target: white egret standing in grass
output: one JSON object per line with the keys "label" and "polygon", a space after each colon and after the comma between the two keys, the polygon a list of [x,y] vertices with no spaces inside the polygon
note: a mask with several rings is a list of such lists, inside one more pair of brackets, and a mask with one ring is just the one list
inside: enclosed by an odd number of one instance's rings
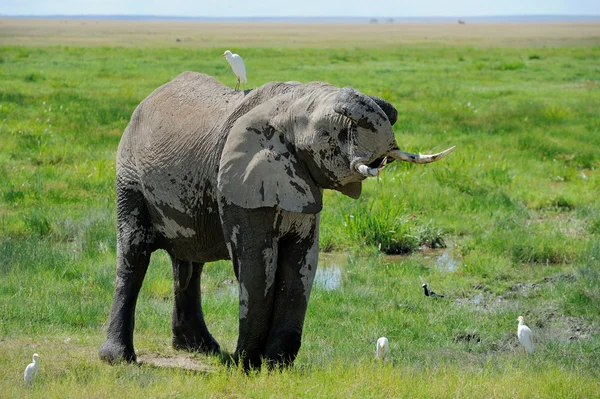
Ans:
{"label": "white egret standing in grass", "polygon": [[38,358],[41,358],[40,357],[37,353],[33,353],[33,362],[29,364],[26,368],[24,372],[24,380],[26,384],[28,384],[33,383],[37,375],[38,371]]}
{"label": "white egret standing in grass", "polygon": [[518,316],[518,329],[517,333],[519,341],[522,344],[529,354],[533,354],[534,350],[533,345],[532,333],[529,327],[523,323],[524,319],[523,316]]}
{"label": "white egret standing in grass", "polygon": [[225,57],[232,69],[237,78],[237,83],[235,89],[237,91],[240,85],[240,81],[243,83],[247,83],[246,75],[246,71],[244,63],[241,57],[237,54],[232,54],[230,50],[226,50],[222,55],[222,57]]}
{"label": "white egret standing in grass", "polygon": [[385,337],[381,337],[377,340],[376,349],[376,358],[378,359],[385,360],[385,356],[389,351],[389,346],[388,339]]}

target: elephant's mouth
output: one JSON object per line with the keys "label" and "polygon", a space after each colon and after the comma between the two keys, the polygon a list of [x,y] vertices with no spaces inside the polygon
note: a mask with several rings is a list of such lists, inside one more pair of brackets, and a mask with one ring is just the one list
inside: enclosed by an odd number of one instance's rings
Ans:
{"label": "elephant's mouth", "polygon": [[368,165],[369,168],[374,168],[378,169],[384,166],[385,166],[385,164],[390,162],[394,160],[388,160],[388,157],[381,157],[383,158],[379,158],[369,164]]}

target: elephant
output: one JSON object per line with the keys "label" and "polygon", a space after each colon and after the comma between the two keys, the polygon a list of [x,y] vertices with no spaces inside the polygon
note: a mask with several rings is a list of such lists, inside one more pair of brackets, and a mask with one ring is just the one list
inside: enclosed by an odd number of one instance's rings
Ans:
{"label": "elephant", "polygon": [[230,258],[239,287],[239,329],[237,345],[231,359],[246,369],[257,368],[264,362],[270,366],[292,366],[300,348],[305,315],[318,260],[319,221],[324,189],[336,190],[354,199],[360,198],[363,179],[379,175],[387,163],[396,160],[418,163],[437,161],[450,153],[455,147],[431,156],[402,152],[396,143],[392,127],[398,116],[396,109],[386,101],[348,87],[340,88],[326,83],[272,82],[251,90],[233,91],[211,76],[194,72],[185,72],[155,90],[137,106],[121,138],[116,159],[117,248],[116,284],[107,327],[107,338],[99,350],[100,358],[110,363],[120,361],[137,362],[133,341],[135,307],[152,252],[161,249],[168,253],[172,262],[174,285],[174,302],[172,318],[172,344],[177,349],[220,354],[220,346],[207,329],[201,305],[201,274],[205,263]]}

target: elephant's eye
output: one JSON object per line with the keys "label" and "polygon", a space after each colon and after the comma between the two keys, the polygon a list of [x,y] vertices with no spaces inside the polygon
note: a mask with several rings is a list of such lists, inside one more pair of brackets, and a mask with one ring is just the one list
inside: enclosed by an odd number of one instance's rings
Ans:
{"label": "elephant's eye", "polygon": [[329,131],[324,128],[319,128],[317,134],[318,132],[318,136],[323,137],[328,137],[330,136]]}

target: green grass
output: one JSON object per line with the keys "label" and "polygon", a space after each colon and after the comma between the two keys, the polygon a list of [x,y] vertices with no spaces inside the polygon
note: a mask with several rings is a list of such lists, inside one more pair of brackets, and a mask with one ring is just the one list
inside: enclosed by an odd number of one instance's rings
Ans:
{"label": "green grass", "polygon": [[[250,88],[274,80],[325,81],[341,86],[349,85],[392,102],[400,111],[395,131],[402,150],[429,152],[457,145],[456,153],[436,164],[417,166],[394,161],[380,177],[365,182],[362,197],[356,202],[336,192],[326,192],[321,227],[321,250],[321,271],[339,277],[337,290],[319,282],[312,293],[301,349],[294,369],[248,376],[224,368],[214,359],[175,352],[169,347],[173,281],[167,255],[155,253],[138,302],[135,342],[140,357],[188,359],[200,372],[151,365],[110,367],[98,361],[97,354],[113,294],[115,258],[115,155],[120,136],[135,106],[154,89],[187,69],[208,73],[232,87],[235,80],[218,49],[86,47],[0,47],[0,379],[1,397],[90,397],[196,397],[200,396],[299,397],[599,397],[600,354],[600,113],[600,47],[482,48],[459,46],[438,48],[411,46],[393,48],[303,49],[254,48],[236,49],[246,60]],[[230,263],[220,262],[206,266],[202,284],[206,322],[225,350],[233,351],[237,337],[237,293]],[[522,313],[536,336],[536,354],[528,360],[516,341],[516,317]],[[21,385],[22,371],[34,352],[42,354],[40,380],[29,392]],[[373,362],[374,343],[381,334],[390,338],[390,361],[381,368]],[[425,282],[447,297],[433,302],[423,296],[420,286]]]}

